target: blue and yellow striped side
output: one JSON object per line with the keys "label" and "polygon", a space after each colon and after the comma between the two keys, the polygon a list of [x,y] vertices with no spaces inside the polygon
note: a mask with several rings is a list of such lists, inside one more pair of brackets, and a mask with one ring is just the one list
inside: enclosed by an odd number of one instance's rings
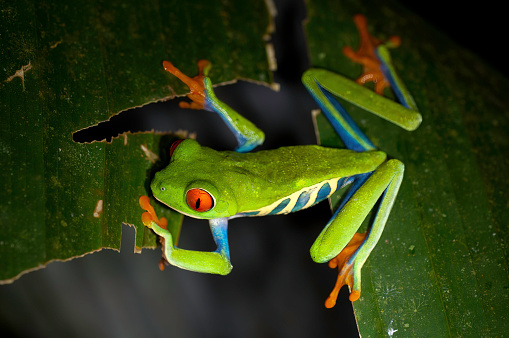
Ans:
{"label": "blue and yellow striped side", "polygon": [[326,180],[302,189],[291,194],[257,210],[246,211],[235,215],[236,217],[251,216],[258,216],[273,215],[286,214],[308,208],[322,201],[332,195],[335,191],[343,186],[344,178],[333,178],[335,179]]}

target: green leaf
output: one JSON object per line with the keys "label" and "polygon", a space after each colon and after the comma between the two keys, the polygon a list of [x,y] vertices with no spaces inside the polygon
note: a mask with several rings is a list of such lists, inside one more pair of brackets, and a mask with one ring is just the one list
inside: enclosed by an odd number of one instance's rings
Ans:
{"label": "green leaf", "polygon": [[[138,196],[150,194],[147,184],[156,165],[149,160],[150,152],[164,159],[163,150],[171,138],[155,133],[121,135],[111,143],[99,142],[84,144],[73,142],[73,133],[103,121],[124,110],[185,93],[188,89],[178,80],[163,70],[161,62],[167,58],[189,75],[197,72],[196,63],[197,59],[209,59],[213,65],[210,75],[215,84],[242,78],[260,82],[271,82],[264,38],[270,25],[270,19],[265,4],[260,1],[123,1],[18,1],[0,2],[0,31],[2,36],[0,52],[0,105],[2,112],[0,144],[1,154],[0,279],[8,283],[24,272],[40,267],[53,260],[64,260],[104,248],[120,249],[121,223],[134,224],[137,231],[136,249],[156,246],[156,237],[142,226]],[[169,219],[169,226],[176,235],[179,231],[182,216],[156,204],[156,213]]]}
{"label": "green leaf", "polygon": [[[306,26],[312,66],[328,69],[355,79],[360,76],[361,68],[342,55],[341,48],[347,46],[358,47],[359,38],[352,19],[354,14],[361,13],[367,16],[371,34],[383,39],[395,34],[401,36],[403,45],[390,51],[397,70],[415,99],[423,117],[423,123],[417,131],[408,132],[345,103],[347,109],[373,143],[390,156],[405,162],[405,176],[399,194],[379,243],[363,267],[361,299],[353,303],[361,337],[376,337],[390,335],[426,337],[461,336],[502,336],[509,332],[508,310],[509,292],[507,239],[509,164],[507,159],[509,140],[508,87],[507,80],[484,64],[473,54],[459,47],[420,19],[395,4],[375,3],[366,4],[343,1],[334,2],[314,0],[308,2],[309,22]],[[320,114],[316,120],[322,142],[329,146],[340,145],[324,118]]]}

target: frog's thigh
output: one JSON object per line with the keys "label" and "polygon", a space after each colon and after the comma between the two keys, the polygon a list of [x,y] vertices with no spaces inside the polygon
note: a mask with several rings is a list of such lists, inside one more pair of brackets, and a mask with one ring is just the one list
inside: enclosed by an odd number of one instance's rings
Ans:
{"label": "frog's thigh", "polygon": [[383,199],[372,227],[369,232],[369,234],[361,248],[368,255],[371,250],[376,244],[380,236],[397,193],[403,176],[404,167],[403,163],[397,160],[392,160],[383,163],[355,193],[345,205],[342,209],[337,211],[315,241],[311,248],[310,252],[314,261],[320,263],[326,262],[338,255],[353,237],[365,218],[374,206],[382,194],[384,194]]}

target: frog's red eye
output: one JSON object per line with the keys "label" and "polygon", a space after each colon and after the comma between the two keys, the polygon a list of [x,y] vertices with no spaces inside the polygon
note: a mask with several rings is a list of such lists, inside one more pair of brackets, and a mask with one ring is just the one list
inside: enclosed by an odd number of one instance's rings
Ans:
{"label": "frog's red eye", "polygon": [[211,194],[204,190],[196,188],[193,188],[188,191],[186,195],[187,204],[188,204],[190,208],[196,211],[200,212],[204,212],[209,210],[214,207],[214,200]]}
{"label": "frog's red eye", "polygon": [[178,146],[183,140],[181,139],[174,141],[171,146],[170,149],[170,157],[174,155],[173,154],[175,150]]}

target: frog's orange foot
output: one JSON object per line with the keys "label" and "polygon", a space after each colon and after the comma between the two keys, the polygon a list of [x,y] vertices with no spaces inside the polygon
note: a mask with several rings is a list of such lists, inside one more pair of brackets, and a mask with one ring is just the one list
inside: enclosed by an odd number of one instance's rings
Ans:
{"label": "frog's orange foot", "polygon": [[[375,92],[381,95],[386,87],[390,87],[390,83],[386,79],[381,70],[381,63],[376,54],[377,47],[383,43],[378,39],[370,34],[368,30],[366,17],[359,14],[354,16],[354,22],[359,32],[360,38],[360,45],[357,51],[355,51],[349,46],[343,48],[343,53],[354,62],[361,64],[363,67],[363,74],[357,79],[357,83],[362,84],[369,82],[375,82]],[[397,36],[391,36],[385,43],[386,46],[390,48],[395,48],[401,44],[401,39]]]}
{"label": "frog's orange foot", "polygon": [[400,46],[401,44],[401,38],[398,36],[391,36],[385,43],[385,45],[389,48],[396,48]]}
{"label": "frog's orange foot", "polygon": [[210,68],[211,64],[208,60],[198,60],[198,67],[199,73],[196,77],[191,78],[184,74],[178,69],[169,61],[163,61],[163,65],[164,69],[177,77],[189,87],[190,93],[186,96],[193,101],[190,103],[182,102],[178,105],[182,108],[195,109],[201,110],[205,108],[206,97],[205,90],[204,79],[208,72]]}
{"label": "frog's orange foot", "polygon": [[139,203],[141,208],[145,210],[147,210],[141,216],[143,224],[149,228],[153,221],[156,224],[160,227],[164,229],[167,229],[167,219],[163,217],[159,219],[157,216],[155,211],[153,207],[150,203],[150,199],[146,196],[141,196],[139,199]]}
{"label": "frog's orange foot", "polygon": [[179,102],[179,107],[185,109],[191,109],[200,110],[204,109],[204,105],[203,104],[199,104],[195,102],[186,102],[183,101]]}
{"label": "frog's orange foot", "polygon": [[160,270],[160,271],[164,271],[165,267],[170,264],[168,262],[164,257],[162,257],[158,264],[158,266]]}
{"label": "frog's orange foot", "polygon": [[374,71],[370,72],[364,72],[364,74],[356,80],[356,82],[362,85],[368,82],[373,82],[375,85],[374,90],[377,94],[382,95],[385,88],[390,87],[390,83],[385,77],[382,73],[381,71]]}
{"label": "frog's orange foot", "polygon": [[368,235],[365,233],[361,234],[357,232],[344,249],[335,257],[329,261],[329,268],[338,268],[338,277],[335,285],[325,303],[326,308],[331,308],[335,306],[340,289],[344,285],[348,285],[351,292],[349,298],[350,301],[356,301],[360,296],[360,290],[354,289],[354,274],[353,269],[355,261],[352,257]]}

